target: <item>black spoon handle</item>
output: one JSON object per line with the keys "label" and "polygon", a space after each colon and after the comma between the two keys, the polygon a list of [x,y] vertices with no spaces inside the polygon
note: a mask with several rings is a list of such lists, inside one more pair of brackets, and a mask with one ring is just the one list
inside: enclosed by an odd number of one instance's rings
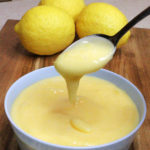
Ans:
{"label": "black spoon handle", "polygon": [[110,39],[113,43],[115,45],[115,47],[121,37],[132,27],[141,20],[149,15],[150,15],[150,6],[147,8],[135,17],[127,24],[118,32],[113,36],[110,37]]}

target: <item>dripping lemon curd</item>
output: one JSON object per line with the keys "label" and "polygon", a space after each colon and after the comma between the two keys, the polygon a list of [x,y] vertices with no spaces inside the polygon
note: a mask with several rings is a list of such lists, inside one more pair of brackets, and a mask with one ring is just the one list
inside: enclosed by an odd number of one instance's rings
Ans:
{"label": "dripping lemon curd", "polygon": [[89,40],[84,40],[70,47],[69,50],[63,52],[55,61],[55,67],[62,76],[55,77],[42,80],[30,86],[22,91],[15,101],[12,108],[11,115],[15,123],[22,129],[29,134],[44,141],[60,145],[73,146],[89,146],[105,144],[121,138],[129,133],[137,126],[139,119],[138,110],[128,94],[110,82],[94,77],[84,76],[85,74],[99,70],[112,59],[114,48],[113,44],[104,38],[100,38],[95,36]]}

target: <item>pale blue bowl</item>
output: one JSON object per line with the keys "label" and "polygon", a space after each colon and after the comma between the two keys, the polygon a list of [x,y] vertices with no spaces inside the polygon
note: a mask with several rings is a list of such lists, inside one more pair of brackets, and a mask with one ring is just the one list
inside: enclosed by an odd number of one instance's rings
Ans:
{"label": "pale blue bowl", "polygon": [[128,150],[130,146],[133,141],[135,135],[141,126],[145,118],[146,114],[146,106],[144,98],[140,91],[130,82],[126,79],[119,75],[110,71],[103,69],[91,74],[88,75],[93,76],[95,76],[109,81],[113,83],[128,93],[128,94],[132,99],[138,108],[140,119],[139,123],[135,129],[126,136],[113,142],[107,144],[94,146],[86,147],[79,147],[63,146],[46,142],[45,142],[34,137],[25,132],[16,125],[12,119],[10,114],[12,106],[16,98],[22,90],[23,90],[27,87],[40,80],[51,77],[57,76],[59,75],[57,71],[56,71],[54,67],[44,67],[46,68],[39,69],[35,71],[29,73],[25,75],[16,81],[9,89],[6,95],[5,99],[5,103],[4,105],[6,114],[15,133],[21,150]]}

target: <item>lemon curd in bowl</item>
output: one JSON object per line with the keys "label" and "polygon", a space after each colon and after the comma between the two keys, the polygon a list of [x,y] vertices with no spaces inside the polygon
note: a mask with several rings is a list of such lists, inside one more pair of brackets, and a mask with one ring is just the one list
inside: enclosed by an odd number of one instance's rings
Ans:
{"label": "lemon curd in bowl", "polygon": [[[5,107],[6,105],[6,113],[11,122],[19,140],[22,150],[67,150],[92,149],[103,150],[127,150],[133,139],[135,133],[142,123],[145,117],[145,103],[140,93],[131,83],[117,75],[104,70],[100,71],[97,71],[106,65],[112,58],[115,51],[114,45],[108,40],[94,36],[90,37],[84,38],[67,49],[56,59],[55,67],[62,76],[56,76],[58,75],[55,69],[51,67],[32,72],[18,80],[7,93]],[[11,94],[12,92],[13,102],[8,103],[9,98]],[[92,76],[84,76],[84,75],[95,71]],[[17,90],[17,84],[21,88]]]}
{"label": "lemon curd in bowl", "polygon": [[113,84],[107,81],[94,77],[90,77],[86,76],[81,79],[78,92],[78,101],[76,105],[72,105],[68,99],[67,90],[65,83],[65,81],[62,77],[58,76],[59,77],[50,78],[40,81],[28,87],[22,91],[16,99],[13,105],[11,113],[12,118],[16,124],[18,126],[27,133],[35,137],[44,141],[60,145],[73,146],[90,146],[104,144],[108,143],[121,138],[129,133],[138,125],[139,119],[138,111],[135,105],[129,96],[122,90]]}
{"label": "lemon curd in bowl", "polygon": [[43,141],[59,145],[81,147],[100,145],[112,142],[125,136],[135,129],[139,122],[139,117],[137,108],[129,96],[122,90],[113,84],[100,78],[84,76],[85,74],[96,71],[101,68],[112,59],[115,48],[111,42],[103,38],[89,36],[80,41],[68,50],[59,55],[55,63],[55,67],[61,74],[64,78],[60,76],[39,81],[29,86],[19,93],[12,107],[11,114],[13,120],[19,127],[27,133]]}
{"label": "lemon curd in bowl", "polygon": [[[90,78],[88,77],[81,79],[81,82],[77,96],[81,100],[80,103],[81,105],[85,105],[85,108],[89,106],[90,102],[91,102],[90,110],[85,112],[81,117],[75,113],[76,115],[72,117],[68,117],[68,123],[67,121],[69,127],[66,133],[61,129],[59,135],[63,141],[66,136],[63,134],[71,134],[70,131],[71,130],[75,133],[89,137],[88,134],[92,134],[95,130],[94,125],[90,123],[93,121],[93,123],[99,120],[103,125],[105,122],[107,127],[103,126],[106,130],[107,133],[108,127],[115,127],[116,123],[110,121],[110,123],[106,123],[109,119],[114,115],[109,112],[109,116],[105,119],[104,116],[102,121],[102,115],[97,116],[97,114],[94,116],[90,116],[91,122],[90,122],[82,117],[86,117],[86,114],[95,113],[94,111],[103,112],[105,106],[106,108],[109,99],[105,98],[109,95],[102,94],[105,101],[107,101],[106,105],[103,104],[96,101],[90,101],[90,99],[85,99],[86,96],[96,88],[84,91],[82,86],[85,86],[86,90],[89,85],[87,83],[86,86],[81,84],[88,80],[101,82],[108,84],[110,84],[111,87],[117,89],[112,92],[116,94],[120,92],[128,99],[129,105],[133,106],[133,109],[136,114],[138,109],[138,116],[134,118],[138,120],[136,127],[134,127],[128,133],[117,139],[105,144],[99,144],[88,146],[81,146],[74,145],[70,146],[64,143],[63,145],[54,143],[47,137],[50,142],[35,136],[36,132],[41,132],[34,129],[34,135],[28,132],[31,127],[27,128],[29,130],[27,131],[20,127],[13,118],[13,112],[17,106],[17,99],[19,99],[24,92],[26,92],[31,88],[35,87],[47,80],[47,81],[51,82],[55,80],[59,80],[61,84],[65,86],[64,92],[57,89],[57,93],[58,92],[65,96],[63,100],[62,96],[61,99],[56,102],[55,108],[63,108],[68,106],[71,104],[65,104],[66,99],[68,96],[66,89],[65,81],[61,77],[55,77],[59,75],[54,67],[44,67],[46,68],[39,69],[27,74],[19,79],[11,86],[6,95],[5,100],[5,111],[8,118],[17,137],[21,150],[59,150],[105,150],[127,150],[132,142],[137,131],[141,126],[145,118],[146,112],[146,106],[144,98],[138,89],[130,82],[124,78],[110,71],[103,69],[91,74],[89,74]],[[45,122],[46,115],[41,117],[37,115],[32,121],[31,117],[32,115],[29,110],[24,117],[26,118],[30,118],[28,122],[25,122],[25,124],[32,122],[37,119],[42,118]],[[46,104],[46,100],[43,96],[42,101],[43,101],[41,105],[37,103],[41,107],[43,111],[37,113],[44,113],[47,104],[53,102],[49,99]],[[63,119],[62,116],[69,112],[69,110],[71,114],[71,110],[64,109],[67,111],[65,112],[62,111],[63,115],[61,115],[59,111],[56,115]],[[128,116],[124,114],[122,118],[119,118],[119,113],[116,113],[114,118],[116,121],[117,117],[120,121]],[[42,136],[48,128],[43,128],[50,125],[43,124]],[[48,91],[48,95],[55,91],[49,87]],[[110,110],[115,112],[118,108],[113,107],[110,106],[112,110]],[[25,107],[19,107],[17,113],[19,116],[19,111]],[[59,125],[57,122],[57,126],[55,129],[60,125],[61,127],[62,120],[58,120],[61,121]],[[41,122],[34,126],[38,127],[42,124]],[[38,107],[31,109],[31,107],[28,109],[32,110],[39,109]],[[103,90],[95,93],[98,94],[103,93]],[[110,136],[111,136],[114,128],[109,132]],[[85,111],[84,108],[80,107],[80,111]],[[103,140],[104,135],[101,133],[99,136],[101,136]],[[82,104],[82,100],[84,97],[85,103]],[[41,87],[46,89],[46,84]],[[118,105],[121,100],[117,102],[116,98],[116,104]],[[110,88],[107,87],[107,91],[111,91]],[[49,106],[49,112],[51,112],[51,106]],[[33,97],[33,93],[31,93],[30,98]],[[50,119],[48,122],[54,124]],[[70,137],[69,141],[73,139],[74,137]],[[52,129],[49,133],[54,133]],[[52,113],[57,112],[53,109]],[[99,110],[97,109],[98,105],[100,106]],[[92,95],[92,99],[96,98]],[[40,91],[37,90],[37,95]],[[79,94],[84,94],[83,97]],[[96,109],[91,109],[96,106]],[[92,137],[90,137],[90,138],[92,142]],[[103,88],[106,89],[105,85]],[[109,96],[111,99],[113,97]],[[132,115],[128,117],[133,117]],[[125,130],[127,129],[125,125]]]}

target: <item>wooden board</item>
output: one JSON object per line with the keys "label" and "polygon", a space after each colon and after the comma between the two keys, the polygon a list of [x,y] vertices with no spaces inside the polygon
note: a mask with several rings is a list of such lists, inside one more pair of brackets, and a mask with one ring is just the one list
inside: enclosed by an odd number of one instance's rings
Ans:
{"label": "wooden board", "polygon": [[[36,56],[27,52],[22,46],[18,38],[18,37],[14,31],[14,25],[18,22],[14,20],[8,20],[4,27],[0,33],[0,150],[19,150],[16,140],[9,123],[4,112],[4,101],[5,95],[8,89],[13,82],[20,77],[25,74],[33,70],[43,67],[52,65],[54,61],[58,54],[51,56]],[[134,28],[132,30],[132,34],[127,44],[120,49],[118,49],[113,59],[105,68],[109,70],[113,71],[123,76],[129,80],[138,87],[143,94],[146,100],[147,106],[147,116],[145,121],[142,127],[138,133],[130,149],[131,150],[150,150],[150,89],[149,91],[150,83],[150,29],[144,29]]]}

